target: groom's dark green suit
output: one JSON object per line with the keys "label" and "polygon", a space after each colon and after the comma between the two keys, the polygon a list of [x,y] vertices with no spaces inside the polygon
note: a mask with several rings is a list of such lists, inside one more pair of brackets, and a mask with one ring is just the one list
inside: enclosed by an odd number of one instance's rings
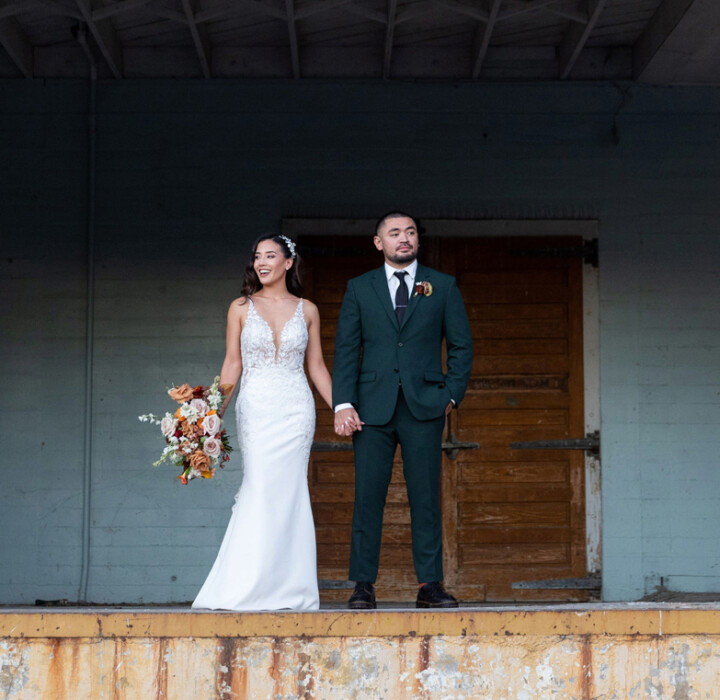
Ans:
{"label": "groom's dark green suit", "polygon": [[[471,333],[463,302],[454,278],[418,264],[414,283],[429,282],[432,286],[432,294],[412,294],[401,325],[396,318],[384,266],[349,281],[337,326],[333,371],[333,404],[353,403],[365,426],[353,435],[355,457],[355,494],[349,580],[374,582],[377,577],[383,513],[396,445],[400,442],[411,513],[414,563],[419,582],[442,581],[441,517],[439,503],[440,448],[446,408],[452,400],[457,406],[465,395],[473,358]],[[442,372],[442,339],[447,347],[447,373]]]}

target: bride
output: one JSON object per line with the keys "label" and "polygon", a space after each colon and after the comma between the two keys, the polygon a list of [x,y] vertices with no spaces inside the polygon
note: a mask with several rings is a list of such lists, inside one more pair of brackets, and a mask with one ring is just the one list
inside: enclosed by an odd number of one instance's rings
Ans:
{"label": "bride", "polygon": [[[315,404],[302,366],[306,357],[309,376],[323,399],[331,406],[331,379],[321,354],[319,310],[312,302],[302,299],[295,243],[285,235],[263,235],[255,242],[253,259],[246,269],[241,297],[232,302],[228,313],[225,357],[219,383],[240,386],[236,406],[238,440],[243,466],[243,479],[221,547],[214,564],[192,607],[234,610],[313,610],[319,607],[317,579],[315,534],[307,481],[308,462],[315,426]],[[233,392],[229,392],[221,411],[225,411]]]}

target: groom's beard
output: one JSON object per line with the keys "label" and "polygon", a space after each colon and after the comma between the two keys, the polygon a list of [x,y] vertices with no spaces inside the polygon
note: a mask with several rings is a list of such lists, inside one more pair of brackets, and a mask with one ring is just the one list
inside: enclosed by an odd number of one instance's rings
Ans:
{"label": "groom's beard", "polygon": [[417,255],[417,250],[413,250],[405,252],[397,252],[393,254],[388,254],[387,259],[391,262],[398,264],[407,264],[411,263],[416,259]]}

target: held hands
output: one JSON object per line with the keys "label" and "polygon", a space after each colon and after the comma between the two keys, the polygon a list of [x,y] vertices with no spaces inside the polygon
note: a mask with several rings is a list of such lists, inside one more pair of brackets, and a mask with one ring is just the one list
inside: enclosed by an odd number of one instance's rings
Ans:
{"label": "held hands", "polygon": [[342,436],[351,436],[357,430],[362,430],[363,421],[361,421],[355,409],[351,407],[342,409],[335,414],[334,423],[335,434]]}

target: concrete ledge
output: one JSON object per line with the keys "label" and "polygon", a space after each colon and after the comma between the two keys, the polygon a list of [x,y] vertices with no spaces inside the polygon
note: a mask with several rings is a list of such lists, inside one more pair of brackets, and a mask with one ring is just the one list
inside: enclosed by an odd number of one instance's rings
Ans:
{"label": "concrete ledge", "polygon": [[211,638],[252,637],[380,637],[554,635],[665,635],[720,634],[720,603],[714,604],[694,604],[578,605],[533,607],[469,608],[442,611],[386,610],[360,612],[322,610],[313,613],[196,611],[182,608],[148,609],[127,608],[123,610],[96,608],[66,610],[29,608],[0,610],[0,638],[142,638],[175,637]]}
{"label": "concrete ledge", "polygon": [[270,698],[317,700],[509,700],[571,700],[649,698],[717,698],[720,685],[720,605],[637,604],[633,605],[588,605],[497,608],[463,608],[452,611],[427,612],[385,609],[372,612],[325,610],[314,613],[265,613],[197,612],[186,609],[0,609],[0,697],[10,700],[94,700],[101,697],[116,700],[266,700]]}

